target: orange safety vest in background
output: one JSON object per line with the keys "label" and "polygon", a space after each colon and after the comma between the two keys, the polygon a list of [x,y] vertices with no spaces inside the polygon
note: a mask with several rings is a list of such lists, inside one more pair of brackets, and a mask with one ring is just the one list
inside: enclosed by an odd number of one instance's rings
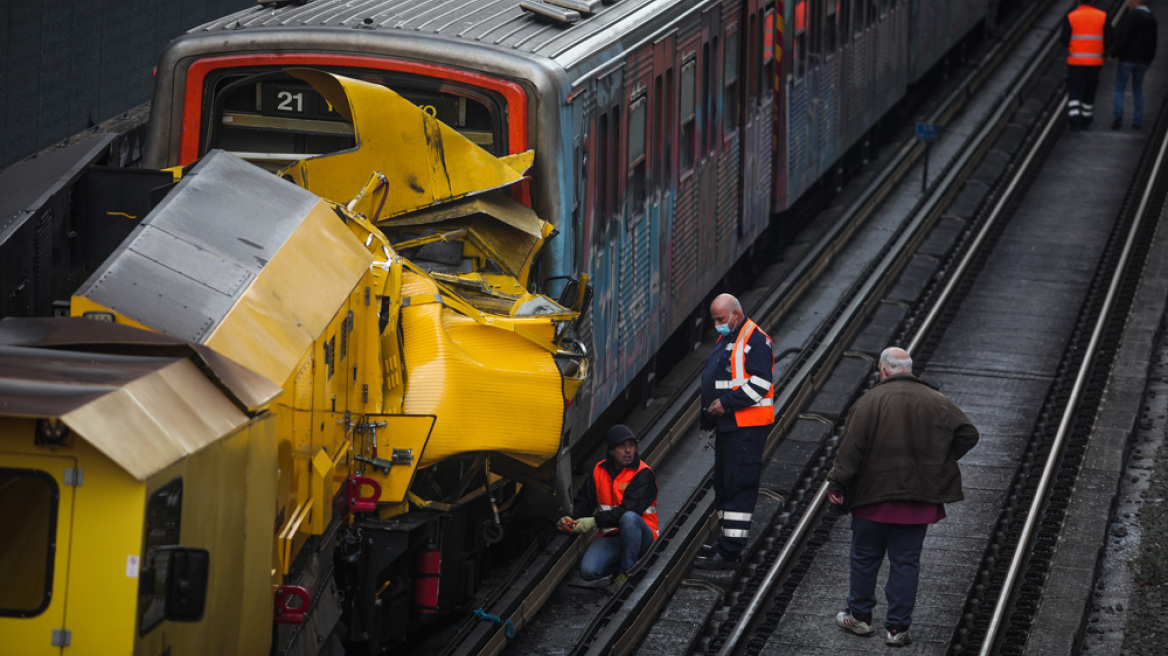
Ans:
{"label": "orange safety vest in background", "polygon": [[[747,319],[733,347],[731,355],[731,389],[737,389],[747,383],[750,377],[746,371],[744,364],[747,344],[753,332],[757,330],[766,337],[768,345],[771,341],[752,320]],[[734,412],[738,428],[769,425],[775,422],[773,406],[773,383],[766,394],[755,404]]]}
{"label": "orange safety vest in background", "polygon": [[[593,475],[597,493],[597,502],[600,510],[610,510],[619,506],[623,501],[625,490],[634,477],[641,471],[650,467],[642,460],[639,467],[635,470],[623,467],[614,481],[608,470],[604,466],[606,461],[602,460],[595,466]],[[658,538],[658,517],[655,499],[653,504],[640,515],[653,533],[654,539]],[[600,529],[600,536],[614,534],[620,531],[617,527]]]}
{"label": "orange safety vest in background", "polygon": [[1103,66],[1105,52],[1104,33],[1107,16],[1106,12],[1087,5],[1082,5],[1067,15],[1072,31],[1068,52],[1067,64],[1078,66]]}

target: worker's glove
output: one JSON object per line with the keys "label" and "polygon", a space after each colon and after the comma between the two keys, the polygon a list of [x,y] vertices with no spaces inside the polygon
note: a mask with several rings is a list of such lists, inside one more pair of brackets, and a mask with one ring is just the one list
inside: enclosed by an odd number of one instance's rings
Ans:
{"label": "worker's glove", "polygon": [[556,528],[561,531],[568,533],[572,532],[577,522],[569,516],[563,516],[557,521]]}
{"label": "worker's glove", "polygon": [[572,529],[572,533],[586,533],[596,527],[596,522],[594,517],[583,517],[576,521],[575,525]]}

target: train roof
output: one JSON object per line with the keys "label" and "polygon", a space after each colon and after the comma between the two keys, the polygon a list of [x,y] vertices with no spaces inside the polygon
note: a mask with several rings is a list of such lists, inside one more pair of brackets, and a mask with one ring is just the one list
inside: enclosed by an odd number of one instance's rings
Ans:
{"label": "train roof", "polygon": [[8,319],[0,321],[0,416],[59,420],[138,480],[142,480],[231,433],[280,393],[280,387],[209,349],[147,331],[89,319]]}
{"label": "train roof", "polygon": [[668,17],[672,20],[703,8],[709,1],[677,0],[621,0],[608,5],[593,1],[580,3],[595,5],[594,13],[584,15],[575,23],[565,23],[549,20],[523,8],[529,0],[325,0],[311,0],[301,3],[269,3],[240,11],[193,29],[189,33],[304,27],[344,30],[367,30],[386,33],[421,35],[544,57],[558,61],[566,70],[594,55],[604,56],[603,45],[620,39],[636,30],[655,23],[655,18]]}

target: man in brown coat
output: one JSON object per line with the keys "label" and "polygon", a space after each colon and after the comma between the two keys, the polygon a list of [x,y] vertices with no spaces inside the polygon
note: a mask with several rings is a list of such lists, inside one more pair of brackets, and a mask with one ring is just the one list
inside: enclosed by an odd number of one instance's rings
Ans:
{"label": "man in brown coat", "polygon": [[891,347],[882,352],[879,363],[880,382],[856,402],[850,410],[828,482],[829,500],[853,514],[848,608],[836,616],[837,625],[859,635],[870,635],[877,577],[886,553],[891,567],[885,590],[887,600],[886,643],[895,647],[910,644],[909,628],[916,597],[922,547],[928,525],[945,518],[944,504],[964,499],[957,461],[979,441],[979,433],[962,410],[932,386],[912,375],[912,359],[903,349]]}

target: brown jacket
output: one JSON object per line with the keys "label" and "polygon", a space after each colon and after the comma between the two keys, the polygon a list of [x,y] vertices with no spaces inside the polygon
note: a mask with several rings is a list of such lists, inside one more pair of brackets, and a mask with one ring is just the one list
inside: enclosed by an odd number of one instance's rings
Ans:
{"label": "brown jacket", "polygon": [[964,499],[957,461],[979,441],[979,434],[963,411],[931,385],[909,374],[896,374],[877,384],[856,402],[849,411],[843,436],[828,478],[830,492],[844,492],[844,509],[895,500],[934,503],[948,503]]}

